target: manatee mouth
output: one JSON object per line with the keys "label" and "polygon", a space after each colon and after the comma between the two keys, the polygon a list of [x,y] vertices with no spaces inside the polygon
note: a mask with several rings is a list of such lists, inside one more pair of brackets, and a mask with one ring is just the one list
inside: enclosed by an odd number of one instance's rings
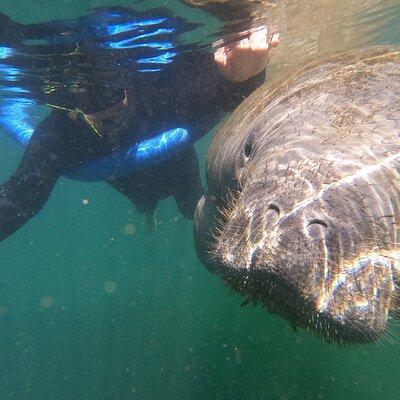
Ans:
{"label": "manatee mouth", "polygon": [[[386,284],[389,288],[371,289],[375,294],[375,298],[366,299],[365,293],[352,293],[353,300],[343,301],[340,294],[336,292],[337,302],[331,301],[329,307],[322,308],[318,306],[314,295],[307,296],[294,285],[274,274],[264,271],[248,271],[219,264],[219,276],[231,289],[247,298],[241,306],[249,304],[262,305],[271,313],[280,315],[289,321],[293,329],[302,328],[315,333],[329,342],[342,344],[347,343],[368,343],[379,339],[385,332],[387,328],[389,304],[391,300],[393,282],[391,278],[386,279]],[[349,291],[345,295],[349,297]]]}
{"label": "manatee mouth", "polygon": [[396,263],[393,258],[380,252],[374,252],[372,243],[362,242],[356,231],[350,226],[337,226],[318,216],[298,216],[291,218],[282,218],[278,206],[272,203],[262,207],[261,213],[247,207],[238,208],[226,221],[213,247],[213,264],[215,271],[230,288],[247,298],[246,303],[262,304],[271,312],[286,318],[293,327],[300,327],[317,333],[328,341],[338,343],[363,343],[377,340],[386,333],[390,311],[396,308],[396,293],[398,292],[396,278]]}

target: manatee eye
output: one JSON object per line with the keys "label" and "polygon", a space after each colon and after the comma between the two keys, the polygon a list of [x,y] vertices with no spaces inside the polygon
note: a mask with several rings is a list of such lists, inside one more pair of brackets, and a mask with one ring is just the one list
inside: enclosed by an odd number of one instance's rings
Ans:
{"label": "manatee eye", "polygon": [[238,167],[240,168],[244,168],[247,164],[251,155],[252,155],[253,151],[253,147],[254,141],[252,135],[251,135],[247,137],[242,150],[239,156],[238,161]]}
{"label": "manatee eye", "polygon": [[244,145],[243,152],[245,157],[248,158],[249,158],[253,151],[254,139],[253,135],[249,135]]}
{"label": "manatee eye", "polygon": [[252,143],[246,142],[244,149],[244,154],[247,158],[250,157],[252,149]]}
{"label": "manatee eye", "polygon": [[238,167],[240,168],[244,168],[247,164],[250,158],[254,151],[254,142],[253,135],[249,135],[246,139],[238,161]]}

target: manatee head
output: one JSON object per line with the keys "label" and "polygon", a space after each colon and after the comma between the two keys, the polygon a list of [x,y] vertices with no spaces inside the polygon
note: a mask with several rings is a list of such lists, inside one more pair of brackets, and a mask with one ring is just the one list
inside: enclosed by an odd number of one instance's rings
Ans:
{"label": "manatee head", "polygon": [[[210,271],[219,275],[230,288],[246,297],[246,302],[263,304],[270,312],[279,314],[296,326],[311,330],[334,342],[371,342],[385,334],[390,317],[388,312],[397,310],[398,242],[397,220],[399,215],[399,183],[396,163],[392,163],[389,155],[393,153],[393,161],[397,156],[399,140],[393,133],[400,128],[398,121],[369,113],[375,102],[384,104],[384,98],[378,93],[354,111],[351,130],[344,124],[335,128],[330,109],[336,105],[339,109],[348,110],[356,95],[341,89],[347,85],[321,78],[320,87],[316,87],[320,71],[311,70],[309,91],[307,91],[307,73],[279,88],[266,85],[244,102],[218,133],[209,151],[207,172],[208,192],[198,204],[195,221],[195,242],[198,255]],[[334,77],[340,81],[342,69],[340,65],[334,72]],[[359,94],[362,98],[366,92],[375,90],[372,85]],[[364,88],[358,81],[355,93]],[[305,107],[302,95],[312,106]],[[301,85],[301,97],[295,83]],[[370,72],[369,77],[373,83],[374,75]],[[358,128],[358,118],[364,122]]]}

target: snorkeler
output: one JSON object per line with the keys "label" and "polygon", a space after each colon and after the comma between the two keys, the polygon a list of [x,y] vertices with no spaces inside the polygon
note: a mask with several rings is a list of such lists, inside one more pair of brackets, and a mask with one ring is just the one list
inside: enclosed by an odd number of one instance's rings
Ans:
{"label": "snorkeler", "polygon": [[[166,38],[176,27],[166,13],[158,18],[134,14],[134,23],[131,9],[101,9],[75,23],[68,21],[57,21],[32,25],[20,25],[3,16],[3,36],[12,31],[12,39],[5,43],[16,53],[28,52],[27,42],[34,41],[36,55],[29,58],[38,70],[44,54],[52,54],[52,65],[58,72],[57,78],[45,79],[41,76],[32,84],[27,85],[40,87],[41,91],[32,91],[34,99],[53,108],[52,112],[38,125],[30,138],[20,164],[14,174],[0,186],[0,240],[5,239],[41,210],[59,177],[81,169],[94,160],[103,160],[158,132],[164,132],[177,127],[189,127],[197,139],[209,132],[221,118],[221,114],[232,110],[264,81],[269,47],[278,44],[277,36],[268,42],[267,32],[263,29],[250,33],[238,43],[222,46],[212,54],[202,49],[184,52],[173,51],[168,48]],[[159,201],[173,195],[179,209],[187,218],[192,218],[197,202],[203,191],[193,141],[187,148],[175,155],[136,171],[127,171],[117,176],[106,172],[102,178],[131,200],[140,212],[152,216]],[[103,36],[99,47],[98,32],[104,28],[105,15],[109,18],[122,15],[124,21],[106,25],[107,33],[117,35],[115,41],[106,41]],[[156,47],[169,50],[157,57],[138,57],[143,47],[147,51]],[[122,36],[139,25],[141,34],[128,38]],[[142,31],[146,24],[156,25],[152,32]],[[145,45],[137,45],[139,36],[146,37]],[[149,38],[158,35],[157,41],[149,42]],[[120,160],[112,158],[117,165]]]}

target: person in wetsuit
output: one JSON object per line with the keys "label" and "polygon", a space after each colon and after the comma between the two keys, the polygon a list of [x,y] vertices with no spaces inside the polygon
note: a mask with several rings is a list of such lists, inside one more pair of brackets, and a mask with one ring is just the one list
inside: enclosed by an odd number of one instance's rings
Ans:
{"label": "person in wetsuit", "polygon": [[[20,163],[14,174],[0,186],[0,240],[9,236],[36,214],[44,205],[59,177],[84,165],[91,160],[100,159],[146,137],[151,133],[165,131],[174,126],[190,126],[197,130],[196,135],[200,137],[212,129],[221,113],[231,111],[246,97],[264,82],[267,61],[268,45],[265,32],[260,31],[232,46],[222,47],[213,54],[205,51],[189,52],[181,55],[171,64],[156,74],[143,74],[139,76],[118,76],[109,81],[96,79],[102,74],[103,55],[92,54],[88,77],[90,84],[76,90],[75,95],[80,106],[59,106],[39,124],[32,136]],[[141,213],[151,216],[160,200],[173,195],[179,209],[186,218],[192,218],[199,198],[203,192],[196,153],[193,146],[173,157],[122,177],[105,176],[104,180],[130,199]],[[48,28],[46,24],[39,24],[34,28],[42,32]],[[63,105],[74,101],[74,93],[67,99],[63,99]],[[123,82],[115,86],[115,79]],[[93,57],[98,57],[98,62],[93,63]],[[79,59],[82,69],[86,64]]]}

